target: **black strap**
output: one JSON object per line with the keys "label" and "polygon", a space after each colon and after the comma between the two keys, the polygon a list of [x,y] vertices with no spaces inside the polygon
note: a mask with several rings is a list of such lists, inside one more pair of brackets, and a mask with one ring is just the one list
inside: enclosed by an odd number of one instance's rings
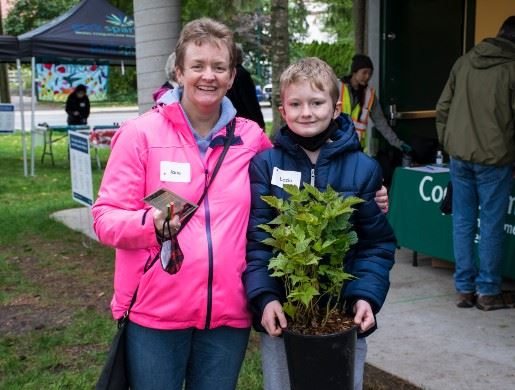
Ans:
{"label": "black strap", "polygon": [[[226,139],[224,144],[224,148],[214,168],[210,179],[208,183],[205,187],[203,192],[198,202],[198,207],[184,219],[182,223],[180,228],[176,234],[178,234],[199,208],[206,195],[209,188],[217,174],[219,170],[231,144],[234,137],[235,129],[235,118],[227,126],[227,134]],[[139,282],[132,297],[131,302],[123,317],[118,321],[119,328],[123,322],[127,320],[129,313],[134,304],[136,300]],[[146,273],[155,263],[159,258],[159,251],[154,258],[149,264],[145,266],[144,273]]]}

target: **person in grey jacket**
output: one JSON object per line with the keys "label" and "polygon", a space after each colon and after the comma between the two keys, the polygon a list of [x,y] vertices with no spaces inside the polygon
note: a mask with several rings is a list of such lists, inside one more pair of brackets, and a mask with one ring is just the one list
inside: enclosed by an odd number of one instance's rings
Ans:
{"label": "person in grey jacket", "polygon": [[[515,133],[514,129],[515,101],[515,16],[511,16],[504,22],[496,38],[485,39],[456,61],[438,102],[436,122],[439,141],[450,156],[450,172],[453,189],[453,242],[456,267],[454,276],[455,286],[458,295],[457,306],[461,308],[476,307],[482,310],[491,310],[515,307],[514,294],[501,291],[500,263],[503,255],[503,222],[506,215],[512,183],[512,165],[515,160]],[[479,226],[479,243],[478,247],[479,267],[475,266],[474,241]]]}

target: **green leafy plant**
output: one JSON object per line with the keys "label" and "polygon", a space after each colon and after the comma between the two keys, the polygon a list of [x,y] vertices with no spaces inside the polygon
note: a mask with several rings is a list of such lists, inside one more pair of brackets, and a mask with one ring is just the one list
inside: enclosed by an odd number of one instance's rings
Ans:
{"label": "green leafy plant", "polygon": [[332,314],[340,310],[340,294],[345,282],[354,277],[344,271],[344,258],[351,246],[357,242],[357,235],[352,229],[350,218],[354,210],[353,206],[364,200],[356,197],[342,198],[341,194],[329,186],[325,192],[321,192],[314,186],[304,183],[304,187],[300,189],[292,185],[284,185],[284,191],[291,195],[287,201],[273,196],[262,196],[263,200],[278,211],[278,216],[268,223],[258,226],[271,235],[262,242],[272,247],[274,256],[270,260],[269,267],[273,277],[283,278],[287,300],[283,306],[284,311],[292,320],[293,324],[301,325],[317,325],[324,326]]}

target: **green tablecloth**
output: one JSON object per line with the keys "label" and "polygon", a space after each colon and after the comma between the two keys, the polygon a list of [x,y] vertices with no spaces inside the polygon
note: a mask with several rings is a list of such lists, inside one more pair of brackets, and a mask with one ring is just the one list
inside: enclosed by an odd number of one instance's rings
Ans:
{"label": "green tablecloth", "polygon": [[[400,247],[405,247],[417,252],[454,262],[452,234],[452,216],[442,215],[439,207],[444,194],[444,190],[450,178],[448,172],[421,171],[408,168],[396,168],[390,192],[390,210],[388,214],[388,218],[395,232]],[[501,272],[503,276],[515,279],[515,180],[504,225],[505,239]]]}

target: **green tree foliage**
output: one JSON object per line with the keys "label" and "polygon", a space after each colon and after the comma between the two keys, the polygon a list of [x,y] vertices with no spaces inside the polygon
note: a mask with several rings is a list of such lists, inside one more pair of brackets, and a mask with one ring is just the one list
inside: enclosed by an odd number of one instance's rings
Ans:
{"label": "green tree foliage", "polygon": [[336,42],[336,43],[313,42],[308,44],[296,43],[294,45],[295,60],[305,57],[317,57],[328,63],[333,69],[338,77],[342,77],[349,73],[351,60],[354,53],[354,47],[353,43]]}
{"label": "green tree foliage", "polygon": [[108,0],[111,4],[127,15],[133,16],[134,12],[133,1],[131,0]]}
{"label": "green tree foliage", "polygon": [[114,102],[132,103],[137,102],[137,76],[135,67],[125,67],[125,74],[123,75],[120,67],[115,66],[111,66],[108,82],[108,100]]}
{"label": "green tree foliage", "polygon": [[10,11],[4,22],[4,29],[6,34],[13,35],[19,35],[29,31],[40,26],[57,17],[79,3],[80,0],[18,0]]}
{"label": "green tree foliage", "polygon": [[316,2],[327,5],[327,10],[322,16],[321,20],[322,22],[322,30],[335,36],[338,43],[349,44],[354,44],[352,14],[353,0],[325,0]]}

